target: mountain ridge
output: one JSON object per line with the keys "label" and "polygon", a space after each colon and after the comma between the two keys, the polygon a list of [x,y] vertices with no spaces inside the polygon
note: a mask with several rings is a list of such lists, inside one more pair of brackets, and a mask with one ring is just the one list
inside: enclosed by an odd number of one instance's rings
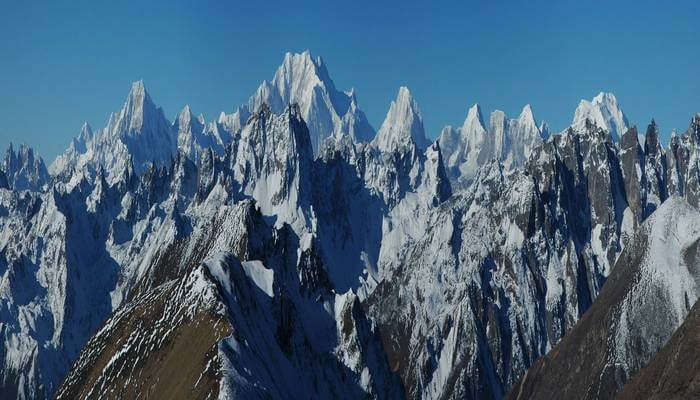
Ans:
{"label": "mountain ridge", "polygon": [[[0,179],[0,320],[4,327],[0,392],[16,398],[85,395],[104,389],[108,396],[122,396],[125,379],[138,380],[129,393],[148,393],[148,382],[139,378],[141,371],[157,378],[171,370],[184,348],[176,339],[155,343],[149,327],[160,310],[172,310],[157,328],[169,339],[167,327],[203,340],[193,351],[182,385],[171,388],[176,395],[284,397],[285,390],[300,397],[341,395],[380,398],[503,398],[530,367],[566,340],[596,303],[622,262],[639,244],[640,232],[653,221],[675,221],[664,211],[686,201],[690,210],[700,203],[700,117],[694,115],[687,131],[661,147],[655,120],[648,125],[643,146],[635,126],[619,135],[591,117],[559,134],[550,134],[526,104],[516,119],[494,110],[486,125],[479,105],[470,107],[462,127],[445,129],[439,139],[428,142],[418,104],[405,86],[400,88],[375,139],[362,141],[348,127],[363,121],[353,92],[338,94],[323,61],[307,54],[287,55],[271,83],[264,82],[248,104],[209,123],[185,105],[173,123],[166,119],[140,81],[134,83],[122,108],[103,129],[95,131],[86,123],[42,183],[23,189],[13,187],[11,176],[34,177],[38,158],[14,156]],[[599,95],[593,102],[619,118],[615,96]],[[187,292],[217,300],[189,309]],[[674,304],[690,309],[697,296],[673,296]],[[626,373],[639,369],[655,352],[650,351]]]}

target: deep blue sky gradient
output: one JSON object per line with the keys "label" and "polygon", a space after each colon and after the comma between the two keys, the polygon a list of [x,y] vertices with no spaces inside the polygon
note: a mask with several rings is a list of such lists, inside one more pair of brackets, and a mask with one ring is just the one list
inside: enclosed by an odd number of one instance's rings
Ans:
{"label": "deep blue sky gradient", "polygon": [[666,139],[672,127],[684,132],[693,112],[700,112],[700,27],[697,22],[700,2],[681,1],[589,2],[576,1],[458,2],[299,1],[207,2],[104,2],[98,6],[90,2],[67,2],[4,2],[0,18],[0,146],[3,150],[10,140],[33,145],[49,164],[87,120],[96,129],[104,126],[110,112],[119,110],[133,80],[144,79],[148,92],[171,120],[186,103],[209,120],[245,101],[263,79],[271,79],[285,52],[310,49],[313,55],[322,55],[339,90],[356,87],[359,104],[377,129],[400,85],[407,85],[420,105],[429,137],[435,137],[445,124],[461,124],[470,105],[479,101],[486,116],[497,107],[515,118],[525,103],[531,103],[536,119],[548,121],[554,132],[567,126],[581,97],[589,99],[602,90],[614,92],[631,122],[643,128],[655,116]]}

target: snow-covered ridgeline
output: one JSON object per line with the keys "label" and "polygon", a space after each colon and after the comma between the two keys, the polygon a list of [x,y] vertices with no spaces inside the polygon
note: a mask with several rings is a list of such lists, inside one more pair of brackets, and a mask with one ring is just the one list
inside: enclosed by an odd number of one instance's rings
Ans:
{"label": "snow-covered ridgeline", "polygon": [[[289,328],[289,320],[276,315],[301,343],[311,341],[315,353],[339,370],[349,367],[357,393],[376,393],[373,382],[386,379],[381,361],[385,351],[411,397],[475,398],[502,395],[536,357],[546,353],[576,322],[593,301],[635,229],[673,193],[697,205],[699,197],[698,116],[684,135],[674,136],[668,149],[660,147],[656,124],[649,125],[643,149],[632,129],[617,144],[609,125],[622,118],[606,95],[600,98],[608,113],[548,138],[543,124],[537,124],[528,105],[516,120],[494,111],[486,128],[478,105],[471,108],[461,129],[445,131],[433,145],[427,143],[418,102],[402,87],[374,141],[358,140],[364,117],[357,109],[353,94],[336,92],[323,63],[307,54],[286,56],[272,83],[264,83],[248,104],[210,124],[185,107],[171,125],[139,82],[135,83],[121,112],[113,114],[107,127],[94,133],[88,124],[53,166],[54,180],[40,189],[20,192],[0,183],[0,262],[5,351],[4,390],[17,390],[16,397],[34,397],[53,391],[87,340],[105,318],[137,297],[185,276],[207,257],[224,250],[242,261],[243,280],[257,287],[262,296],[246,297],[264,310],[269,301],[305,323]],[[263,353],[240,351],[243,342],[229,338],[218,347],[221,353],[241,356],[226,364],[240,374],[255,357],[257,372],[282,360],[276,335],[277,324],[258,327],[269,334],[258,343]],[[244,390],[238,375],[223,378],[221,392]],[[311,378],[287,373],[263,383],[272,386]],[[320,320],[338,341],[330,343],[313,334]],[[296,285],[291,302],[275,290]],[[256,324],[240,312],[232,325]],[[318,391],[325,394],[338,382],[329,382]],[[385,349],[377,347],[376,332],[381,333]],[[358,322],[345,326],[349,314]],[[310,361],[299,356],[296,367]]]}

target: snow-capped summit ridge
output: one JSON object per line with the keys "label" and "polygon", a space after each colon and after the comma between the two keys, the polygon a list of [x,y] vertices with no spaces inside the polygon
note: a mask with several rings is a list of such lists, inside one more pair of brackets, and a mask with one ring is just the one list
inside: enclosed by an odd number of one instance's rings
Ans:
{"label": "snow-capped summit ridge", "polygon": [[357,141],[370,141],[376,133],[367,120],[364,114],[357,106],[356,92],[345,92],[337,90],[328,72],[326,64],[320,57],[313,58],[308,50],[300,54],[286,53],[281,66],[277,70],[271,82],[264,81],[242,109],[238,109],[239,116],[248,115],[257,111],[263,102],[268,105],[274,113],[280,114],[289,104],[298,104],[304,119],[308,126],[314,151],[317,152],[324,140],[329,137],[339,140],[346,135]]}
{"label": "snow-capped summit ridge", "polygon": [[601,92],[590,101],[586,100],[581,100],[575,112],[571,126],[574,131],[581,131],[585,130],[587,119],[609,132],[615,141],[619,141],[620,137],[626,132],[629,127],[629,122],[621,109],[615,95],[609,92]]}
{"label": "snow-capped summit ridge", "polygon": [[64,153],[58,156],[51,166],[51,173],[66,181],[78,182],[85,177],[92,177],[99,166],[104,168],[110,184],[132,165],[137,173],[143,172],[149,164],[154,163],[161,165],[169,162],[177,147],[177,133],[173,133],[170,122],[166,119],[162,108],[156,106],[146,89],[143,81],[137,81],[132,84],[129,92],[119,112],[110,114],[109,123],[102,129],[93,134],[89,126],[84,124],[79,135]]}
{"label": "snow-capped summit ridge", "polygon": [[547,134],[542,132],[545,126],[538,127],[531,107],[528,103],[523,108],[517,119],[509,119],[503,111],[495,110],[489,115],[489,127],[485,126],[481,106],[477,102],[468,109],[466,118],[460,129],[447,128],[443,130],[438,138],[445,157],[448,172],[453,183],[460,185],[465,185],[472,181],[480,168],[494,158],[502,161],[507,170],[523,166],[532,149],[541,143]]}

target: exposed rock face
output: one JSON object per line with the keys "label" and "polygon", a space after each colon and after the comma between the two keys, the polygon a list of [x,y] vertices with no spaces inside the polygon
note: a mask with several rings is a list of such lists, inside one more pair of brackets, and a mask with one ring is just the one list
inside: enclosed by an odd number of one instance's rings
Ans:
{"label": "exposed rock face", "polygon": [[296,268],[285,263],[294,261],[284,254],[287,245],[292,245],[283,230],[268,238],[267,266],[260,261],[239,262],[231,253],[218,253],[176,279],[141,293],[118,310],[86,345],[68,376],[57,392],[57,398],[116,398],[166,395],[170,398],[282,398],[287,397],[402,398],[398,377],[391,373],[370,325],[353,295],[334,295],[313,276],[307,283],[317,286],[306,286],[307,291],[301,292]]}
{"label": "exposed rock face", "polygon": [[662,202],[668,197],[669,189],[667,186],[668,182],[667,161],[667,154],[662,147],[659,141],[659,135],[658,128],[653,118],[650,124],[649,124],[645,135],[644,152],[644,167],[643,172],[646,184],[646,197],[643,215],[645,219],[648,216],[659,207]]}
{"label": "exposed rock face", "polygon": [[692,120],[689,128],[683,135],[679,136],[674,133],[671,137],[666,157],[667,165],[667,193],[671,195],[675,194],[686,198],[690,204],[697,206],[700,200],[700,163],[698,158],[700,141],[700,114],[696,114]]}
{"label": "exposed rock face", "polygon": [[696,249],[700,240],[700,212],[681,199],[674,197],[665,202],[642,226],[620,257],[597,300],[579,322],[551,352],[536,362],[510,391],[509,398],[516,399],[543,398],[565,398],[596,399],[613,398],[633,374],[649,363],[659,349],[663,346],[682,323],[700,294],[700,260],[696,256]]}

